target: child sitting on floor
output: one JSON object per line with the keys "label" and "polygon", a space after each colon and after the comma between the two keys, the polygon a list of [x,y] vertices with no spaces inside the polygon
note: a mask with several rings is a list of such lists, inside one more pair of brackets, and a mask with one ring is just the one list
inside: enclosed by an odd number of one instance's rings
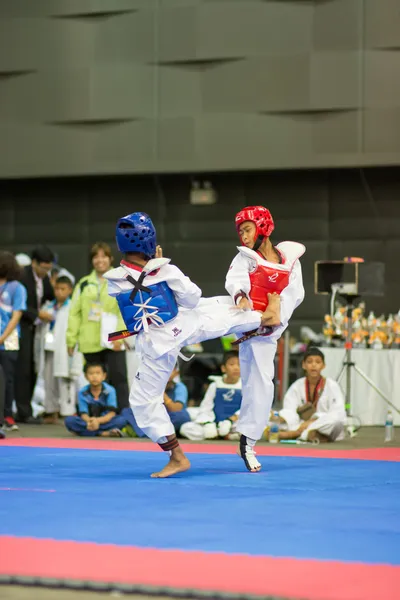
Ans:
{"label": "child sitting on floor", "polygon": [[283,408],[279,413],[280,428],[279,439],[284,440],[299,439],[303,441],[333,442],[344,438],[344,429],[346,421],[345,400],[339,384],[332,379],[323,377],[321,373],[325,367],[325,361],[323,353],[317,347],[311,347],[304,354],[302,365],[305,372],[305,377],[299,379],[292,384],[285,395],[283,402]]}
{"label": "child sitting on floor", "polygon": [[210,377],[213,381],[209,386],[199,409],[199,413],[193,422],[184,423],[180,429],[181,436],[196,441],[219,438],[228,439],[240,439],[235,430],[235,426],[238,419],[242,398],[242,388],[240,376],[240,367],[238,353],[233,350],[224,354],[221,370],[224,375]]}
{"label": "child sitting on floor", "polygon": [[85,363],[84,372],[89,384],[84,386],[79,392],[78,401],[79,416],[68,416],[65,420],[65,425],[68,430],[78,435],[85,436],[122,437],[122,429],[127,423],[127,419],[124,413],[130,409],[125,409],[118,415],[116,392],[115,388],[105,382],[106,376],[106,371],[105,366],[101,363],[93,363]]}

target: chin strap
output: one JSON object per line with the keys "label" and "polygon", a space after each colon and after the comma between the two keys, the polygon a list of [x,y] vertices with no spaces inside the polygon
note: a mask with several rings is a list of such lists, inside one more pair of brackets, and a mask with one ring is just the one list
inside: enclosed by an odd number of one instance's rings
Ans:
{"label": "chin strap", "polygon": [[265,236],[261,235],[259,235],[252,249],[254,250],[252,251],[256,251],[259,249],[265,238]]}

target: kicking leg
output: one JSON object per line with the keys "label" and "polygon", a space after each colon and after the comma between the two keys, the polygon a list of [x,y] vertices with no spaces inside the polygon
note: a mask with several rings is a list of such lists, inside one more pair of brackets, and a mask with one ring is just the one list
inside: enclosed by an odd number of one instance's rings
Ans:
{"label": "kicking leg", "polygon": [[188,338],[182,345],[185,346],[220,337],[231,334],[236,334],[241,335],[244,331],[257,330],[261,325],[262,313],[255,311],[245,311],[228,304],[219,304],[217,302],[211,305],[205,304],[193,310],[189,318],[194,318],[193,312],[200,323],[196,332]]}

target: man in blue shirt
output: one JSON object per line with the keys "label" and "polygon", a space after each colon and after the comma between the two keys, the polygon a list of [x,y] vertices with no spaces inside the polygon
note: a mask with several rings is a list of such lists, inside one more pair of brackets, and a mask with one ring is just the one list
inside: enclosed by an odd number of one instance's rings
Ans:
{"label": "man in blue shirt", "polygon": [[25,288],[18,280],[20,276],[20,269],[13,254],[5,251],[0,251],[0,364],[2,368],[2,382],[0,382],[4,390],[4,410],[0,409],[0,430],[4,420],[6,430],[18,430],[12,414],[12,405],[14,398],[14,384],[19,347],[20,331],[19,323],[23,312],[27,307],[27,293]]}
{"label": "man in blue shirt", "polygon": [[79,416],[67,416],[64,422],[68,430],[78,435],[85,436],[122,437],[121,429],[126,425],[127,421],[126,417],[122,414],[118,415],[118,408],[115,388],[105,382],[106,376],[105,366],[101,363],[86,363],[84,370],[86,379],[90,382],[79,391],[78,402]]}

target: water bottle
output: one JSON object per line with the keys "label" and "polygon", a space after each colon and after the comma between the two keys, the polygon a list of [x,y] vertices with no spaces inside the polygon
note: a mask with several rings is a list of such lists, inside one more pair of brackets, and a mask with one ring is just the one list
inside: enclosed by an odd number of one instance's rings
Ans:
{"label": "water bottle", "polygon": [[391,411],[392,410],[388,410],[385,425],[385,437],[384,442],[389,442],[393,440],[393,415]]}
{"label": "water bottle", "polygon": [[279,413],[274,411],[273,415],[273,419],[271,420],[269,436],[269,442],[272,443],[278,443],[279,441]]}

